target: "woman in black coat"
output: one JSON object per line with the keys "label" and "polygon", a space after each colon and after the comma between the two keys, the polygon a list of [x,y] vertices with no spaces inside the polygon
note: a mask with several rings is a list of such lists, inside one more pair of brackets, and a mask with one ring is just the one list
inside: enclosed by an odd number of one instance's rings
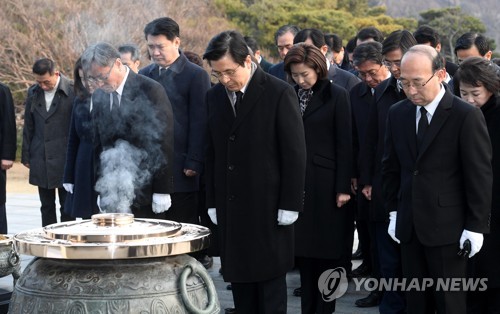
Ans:
{"label": "woman in black coat", "polygon": [[91,94],[92,90],[85,81],[80,58],[75,64],[74,73],[74,79],[75,99],[72,113],[65,167],[63,185],[68,193],[65,202],[65,213],[74,218],[90,219],[91,215],[99,211],[96,200],[97,196],[94,190],[95,182],[93,160],[93,154],[91,114]]}
{"label": "woman in black coat", "polygon": [[472,278],[487,278],[487,289],[483,291],[477,291],[469,292],[467,302],[467,313],[497,313],[500,308],[500,268],[498,264],[500,260],[500,74],[490,61],[480,57],[471,57],[462,62],[454,77],[455,88],[459,90],[461,98],[471,104],[480,108],[485,118],[492,146],[493,192],[489,234],[485,234],[482,248],[474,257],[469,260],[468,269]]}
{"label": "woman in black coat", "polygon": [[285,57],[285,70],[297,84],[296,88],[299,99],[306,139],[307,158],[304,209],[296,223],[295,236],[295,245],[297,261],[301,276],[301,298],[302,313],[332,313],[335,309],[335,301],[324,302],[318,287],[318,280],[323,272],[340,266],[345,244],[345,229],[348,225],[348,212],[342,206],[350,200],[350,175],[352,158],[351,117],[348,93],[345,89],[330,82],[327,78],[326,59],[319,49],[309,44],[301,43],[294,46]]}

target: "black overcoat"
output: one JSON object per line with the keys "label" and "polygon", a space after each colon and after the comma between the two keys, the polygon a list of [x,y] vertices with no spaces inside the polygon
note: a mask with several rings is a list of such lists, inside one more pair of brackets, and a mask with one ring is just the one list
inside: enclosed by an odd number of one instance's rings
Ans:
{"label": "black overcoat", "polygon": [[47,189],[61,188],[63,179],[70,123],[71,119],[72,107],[74,100],[73,83],[63,75],[60,75],[60,81],[51,105],[48,112],[46,108],[45,95],[43,89],[37,84],[30,87],[25,105],[24,125],[23,132],[22,155],[21,159],[22,163],[30,165],[29,178],[29,183],[36,186]]}
{"label": "black overcoat", "polygon": [[352,162],[352,145],[351,114],[348,94],[345,89],[327,80],[319,80],[313,87],[313,95],[303,115],[303,120],[306,139],[307,158],[304,211],[300,214],[295,227],[296,237],[296,256],[313,258],[336,259],[341,258],[342,248],[346,240],[344,235],[349,223],[348,206],[339,208],[336,205],[336,193],[349,194]]}
{"label": "black overcoat", "polygon": [[304,133],[296,94],[291,86],[257,68],[248,85],[238,111],[239,116],[235,117],[225,87],[219,83],[207,92],[207,101],[209,117],[209,131],[206,173],[207,208],[216,208],[219,231],[219,241],[224,280],[232,282],[259,282],[283,275],[294,266],[294,225],[279,226],[277,221],[278,209],[293,211],[301,211],[303,207],[303,197],[306,155]]}
{"label": "black overcoat", "polygon": [[[1,120],[0,129],[0,159],[14,161],[16,157],[16,151],[17,147],[16,138],[17,140],[16,129],[15,112],[13,100],[10,90],[6,85],[0,83],[0,122]],[[5,204],[6,200],[6,174],[5,170],[0,170],[0,204]]]}

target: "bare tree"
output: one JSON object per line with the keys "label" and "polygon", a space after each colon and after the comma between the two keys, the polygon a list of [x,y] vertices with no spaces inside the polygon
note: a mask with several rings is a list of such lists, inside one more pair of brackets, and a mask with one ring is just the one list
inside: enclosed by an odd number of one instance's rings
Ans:
{"label": "bare tree", "polygon": [[2,0],[0,4],[0,73],[0,81],[9,85],[15,98],[18,115],[22,117],[23,107],[22,102],[26,96],[26,90],[33,83],[32,66],[37,59],[44,57],[53,59],[61,72],[71,77],[74,62],[87,46],[98,41],[105,41],[117,46],[123,43],[131,42],[137,44],[143,52],[142,64],[149,64],[143,30],[145,24],[157,17],[168,16],[177,21],[181,29],[182,48],[199,53],[203,52],[210,38],[214,35],[230,27],[210,1],[202,0],[137,0],[133,1],[111,0],[92,0],[88,1],[70,0]]}

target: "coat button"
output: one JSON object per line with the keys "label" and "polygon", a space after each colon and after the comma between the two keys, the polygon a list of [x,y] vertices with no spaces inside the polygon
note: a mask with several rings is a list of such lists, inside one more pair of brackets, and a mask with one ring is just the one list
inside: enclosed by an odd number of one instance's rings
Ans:
{"label": "coat button", "polygon": [[234,195],[230,195],[228,198],[229,201],[234,201],[235,197]]}
{"label": "coat button", "polygon": [[234,142],[236,137],[234,134],[230,136],[229,139],[230,141]]}
{"label": "coat button", "polygon": [[419,173],[418,169],[417,171],[416,169],[413,174],[415,175],[413,176],[417,176]]}
{"label": "coat button", "polygon": [[234,169],[234,165],[228,165],[228,169],[229,171],[233,171]]}

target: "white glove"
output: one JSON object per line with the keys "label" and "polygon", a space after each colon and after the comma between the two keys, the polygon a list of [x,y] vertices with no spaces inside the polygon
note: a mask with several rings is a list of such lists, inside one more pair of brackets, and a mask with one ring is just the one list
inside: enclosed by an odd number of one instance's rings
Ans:
{"label": "white glove", "polygon": [[152,197],[152,208],[153,212],[157,214],[165,212],[171,207],[171,198],[169,194],[160,194],[154,193]]}
{"label": "white glove", "polygon": [[102,211],[100,204],[100,195],[97,195],[97,197],[96,202],[98,207],[100,211],[101,213]]}
{"label": "white glove", "polygon": [[397,212],[395,211],[393,211],[389,213],[389,220],[390,218],[388,229],[388,233],[395,242],[400,243],[400,240],[396,238],[396,226]]}
{"label": "white glove", "polygon": [[484,240],[483,234],[470,231],[464,229],[459,242],[460,244],[460,249],[462,249],[464,245],[465,240],[470,240],[471,244],[471,251],[469,255],[469,258],[474,256],[475,254],[479,252],[483,244],[483,240]]}
{"label": "white glove", "polygon": [[68,183],[63,183],[63,186],[66,191],[72,194],[73,194],[74,184]]}
{"label": "white glove", "polygon": [[217,225],[217,219],[216,208],[208,208],[208,214],[213,224]]}
{"label": "white glove", "polygon": [[278,218],[277,216],[278,225],[289,225],[293,223],[297,220],[299,213],[295,211],[291,211],[280,209],[278,211]]}

